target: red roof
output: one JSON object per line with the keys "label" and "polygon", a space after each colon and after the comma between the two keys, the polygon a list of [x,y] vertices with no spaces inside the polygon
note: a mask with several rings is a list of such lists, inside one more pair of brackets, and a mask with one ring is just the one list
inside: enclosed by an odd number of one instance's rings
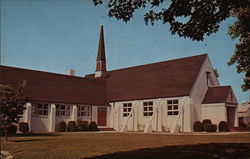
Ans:
{"label": "red roof", "polygon": [[209,87],[203,100],[202,104],[206,104],[219,103],[226,103],[227,101],[227,97],[229,96],[230,92],[233,92],[232,88],[230,87],[232,86],[219,86],[217,87]]}
{"label": "red roof", "polygon": [[42,101],[51,102],[66,103],[78,104],[101,105],[107,105],[106,101],[106,84],[105,80],[101,79],[90,79],[79,77],[58,74],[31,70],[10,67],[4,66],[0,66],[0,83],[9,84],[15,86],[25,80],[27,81],[27,85],[24,91],[24,98],[28,97],[31,101]]}
{"label": "red roof", "polygon": [[[107,97],[108,101],[122,101],[138,99],[145,99],[156,98],[171,97],[188,96],[191,90],[200,71],[202,65],[207,57],[207,54],[178,59],[161,62],[139,66],[128,68],[105,72],[103,78],[107,80]],[[93,74],[85,76],[88,78],[94,78]]]}

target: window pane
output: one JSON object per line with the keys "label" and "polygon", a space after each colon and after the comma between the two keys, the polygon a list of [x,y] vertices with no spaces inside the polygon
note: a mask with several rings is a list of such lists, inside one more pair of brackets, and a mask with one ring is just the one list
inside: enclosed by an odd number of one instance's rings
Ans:
{"label": "window pane", "polygon": [[151,107],[153,106],[149,107],[149,111],[153,111],[153,107]]}
{"label": "window pane", "polygon": [[172,100],[168,100],[167,102],[168,104],[172,104]]}
{"label": "window pane", "polygon": [[144,116],[148,116],[148,113],[144,113]]}
{"label": "window pane", "polygon": [[173,100],[173,104],[178,104],[178,100]]}
{"label": "window pane", "polygon": [[42,104],[38,104],[38,108],[41,109],[43,108]]}
{"label": "window pane", "polygon": [[128,112],[131,112],[131,109],[133,108],[128,108]]}
{"label": "window pane", "polygon": [[169,113],[168,111],[168,115],[172,115],[172,114],[171,110]]}
{"label": "window pane", "polygon": [[168,110],[172,110],[172,106],[168,106]]}
{"label": "window pane", "polygon": [[61,105],[61,109],[65,110],[63,109],[65,109],[65,105]]}
{"label": "window pane", "polygon": [[146,102],[143,103],[145,107],[146,106],[149,104]]}
{"label": "window pane", "polygon": [[174,115],[178,115],[178,111],[174,111]]}
{"label": "window pane", "polygon": [[48,111],[43,111],[43,115],[48,115]]}
{"label": "window pane", "polygon": [[153,112],[149,112],[149,116],[152,116],[153,114]]}
{"label": "window pane", "polygon": [[48,109],[48,104],[44,104],[44,109]]}
{"label": "window pane", "polygon": [[152,100],[150,103],[149,101],[149,105],[153,105],[153,104]]}
{"label": "window pane", "polygon": [[132,103],[128,103],[128,106],[131,107],[132,107]]}
{"label": "window pane", "polygon": [[144,111],[147,111],[147,107],[144,107]]}
{"label": "window pane", "polygon": [[127,108],[123,108],[123,112],[127,112]]}
{"label": "window pane", "polygon": [[178,110],[178,105],[174,105],[174,110]]}

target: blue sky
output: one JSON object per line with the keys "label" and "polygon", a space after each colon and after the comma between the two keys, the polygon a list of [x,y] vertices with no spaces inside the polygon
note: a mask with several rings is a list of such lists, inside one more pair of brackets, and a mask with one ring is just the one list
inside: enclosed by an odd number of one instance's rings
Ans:
{"label": "blue sky", "polygon": [[[107,66],[107,70],[112,70],[127,67],[162,61],[201,54],[207,52],[212,63],[213,67],[217,69],[220,75],[219,80],[221,85],[232,85],[233,88],[239,102],[249,100],[249,92],[242,92],[240,86],[242,82],[243,74],[237,74],[235,66],[228,66],[227,63],[234,50],[236,40],[231,40],[227,32],[227,26],[233,23],[233,19],[228,19],[221,24],[220,31],[208,37],[202,42],[195,42],[188,39],[181,38],[176,35],[171,35],[168,24],[157,23],[153,26],[150,25],[146,26],[143,20],[144,9],[137,11],[132,20],[126,24],[123,22],[107,16],[107,9],[106,5],[94,7],[91,0],[1,0],[1,64],[11,66],[37,70],[65,74],[68,69],[76,69],[76,76],[82,76],[94,72],[99,36],[100,25],[104,23]],[[207,47],[203,46],[206,42]]]}

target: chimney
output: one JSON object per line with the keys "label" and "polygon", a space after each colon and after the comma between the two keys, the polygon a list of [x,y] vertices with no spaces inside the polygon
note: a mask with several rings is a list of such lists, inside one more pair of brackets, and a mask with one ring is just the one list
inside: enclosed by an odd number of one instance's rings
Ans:
{"label": "chimney", "polygon": [[75,76],[75,70],[73,69],[71,69],[67,71],[67,75],[71,76]]}
{"label": "chimney", "polygon": [[106,71],[106,65],[105,50],[104,35],[103,26],[102,24],[100,30],[99,45],[97,55],[96,68],[95,75],[96,79],[98,77],[103,77],[103,75]]}

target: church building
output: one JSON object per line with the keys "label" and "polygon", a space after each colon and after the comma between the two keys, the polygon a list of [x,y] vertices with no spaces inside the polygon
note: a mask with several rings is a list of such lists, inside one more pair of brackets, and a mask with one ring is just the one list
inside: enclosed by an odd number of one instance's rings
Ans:
{"label": "church building", "polygon": [[227,121],[231,127],[238,126],[237,107],[237,101],[231,86],[220,86],[219,82],[207,54],[199,55],[132,67],[109,71],[106,68],[106,59],[103,26],[101,26],[95,73],[80,77],[74,76],[74,71],[70,70],[67,75],[39,71],[6,66],[0,65],[0,83],[15,86],[26,80],[28,84],[24,90],[24,94],[20,100],[28,99],[26,105],[26,109],[21,120],[28,123],[32,132],[55,132],[55,125],[61,121],[76,121],[79,119],[96,122],[99,128],[110,128],[119,132],[131,131],[154,132],[192,132],[194,122],[209,118],[213,123],[218,125],[220,121]]}

